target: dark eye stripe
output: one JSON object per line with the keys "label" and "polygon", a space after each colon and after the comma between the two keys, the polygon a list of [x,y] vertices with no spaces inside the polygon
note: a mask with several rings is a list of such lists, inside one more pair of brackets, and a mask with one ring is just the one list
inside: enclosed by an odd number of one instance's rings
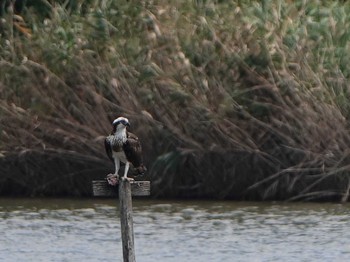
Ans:
{"label": "dark eye stripe", "polygon": [[122,120],[115,122],[115,125],[124,124],[122,125],[126,125],[129,123],[125,120]]}
{"label": "dark eye stripe", "polygon": [[113,121],[113,125],[118,126],[116,125],[122,124],[126,126],[126,125],[130,125],[129,124],[128,120],[122,119],[119,120],[114,122]]}

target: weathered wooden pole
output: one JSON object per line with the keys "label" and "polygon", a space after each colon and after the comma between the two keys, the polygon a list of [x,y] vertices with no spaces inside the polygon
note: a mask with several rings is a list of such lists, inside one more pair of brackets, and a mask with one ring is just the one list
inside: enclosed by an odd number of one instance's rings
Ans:
{"label": "weathered wooden pole", "polygon": [[150,181],[130,181],[126,179],[122,178],[119,182],[119,186],[110,186],[106,180],[100,180],[92,182],[93,188],[93,196],[110,197],[115,197],[119,195],[119,205],[120,213],[121,231],[123,251],[123,262],[135,262],[135,256],[134,235],[133,228],[132,205],[132,196],[150,196]]}
{"label": "weathered wooden pole", "polygon": [[[118,197],[118,186],[112,186],[108,184],[107,180],[96,180],[92,182],[93,196],[102,197]],[[131,192],[132,196],[149,196],[150,194],[150,181],[132,181],[130,182],[131,188]]]}
{"label": "weathered wooden pole", "polygon": [[132,207],[131,188],[130,182],[123,177],[119,183],[119,196],[120,210],[121,232],[122,236],[123,254],[124,262],[135,262],[134,234],[133,227]]}

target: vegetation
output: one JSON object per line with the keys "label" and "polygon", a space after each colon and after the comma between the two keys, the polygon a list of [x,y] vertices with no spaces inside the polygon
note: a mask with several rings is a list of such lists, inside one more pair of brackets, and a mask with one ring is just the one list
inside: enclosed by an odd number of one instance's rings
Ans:
{"label": "vegetation", "polygon": [[254,200],[327,200],[348,201],[350,187],[350,135],[348,131],[349,113],[350,41],[350,4],[346,1],[289,1],[285,0],[245,1],[52,1],[42,0],[41,9],[27,1],[20,14],[15,14],[10,5],[3,9],[0,27],[0,188],[1,194],[52,195],[89,195],[90,179],[103,177],[114,168],[105,155],[102,142],[105,135],[110,132],[110,121],[120,115],[128,116],[132,124],[132,130],[141,137],[154,195],[160,197],[207,197]]}

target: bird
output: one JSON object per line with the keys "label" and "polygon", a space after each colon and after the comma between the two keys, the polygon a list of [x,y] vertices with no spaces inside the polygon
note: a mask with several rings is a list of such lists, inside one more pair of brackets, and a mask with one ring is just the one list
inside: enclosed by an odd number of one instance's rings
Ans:
{"label": "bird", "polygon": [[107,155],[112,162],[114,162],[115,168],[115,174],[107,174],[107,180],[110,185],[114,186],[118,183],[119,179],[118,171],[119,171],[121,163],[125,163],[125,166],[123,178],[132,181],[133,179],[127,177],[130,165],[130,164],[134,167],[137,172],[137,175],[143,175],[147,170],[143,163],[142,152],[142,148],[139,140],[137,136],[126,129],[131,126],[128,119],[122,116],[113,120],[112,124],[113,128],[111,134],[106,137],[104,142]]}

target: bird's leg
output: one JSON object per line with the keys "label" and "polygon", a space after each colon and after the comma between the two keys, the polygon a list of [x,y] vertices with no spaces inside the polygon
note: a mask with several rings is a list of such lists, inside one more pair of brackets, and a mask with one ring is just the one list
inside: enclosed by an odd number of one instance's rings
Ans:
{"label": "bird's leg", "polygon": [[127,175],[130,165],[131,164],[127,161],[126,160],[124,173],[123,180],[127,179],[126,180],[132,181],[135,179],[131,178],[128,178]]}
{"label": "bird's leg", "polygon": [[114,186],[118,183],[119,177],[118,173],[120,166],[120,161],[119,159],[115,157],[114,159],[115,167],[115,172],[116,173],[107,175],[107,180],[110,185]]}
{"label": "bird's leg", "polygon": [[118,177],[118,172],[120,168],[120,162],[119,158],[115,157],[114,159],[115,167],[115,171],[114,176],[118,178],[119,176]]}

